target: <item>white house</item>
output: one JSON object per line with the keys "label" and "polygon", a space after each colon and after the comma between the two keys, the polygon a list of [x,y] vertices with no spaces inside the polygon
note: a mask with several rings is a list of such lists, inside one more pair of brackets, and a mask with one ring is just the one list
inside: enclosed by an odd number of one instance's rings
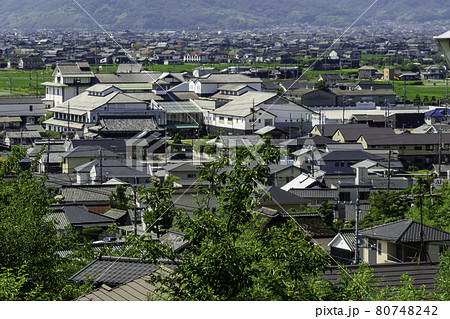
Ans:
{"label": "white house", "polygon": [[45,82],[41,84],[45,86],[45,97],[43,100],[48,107],[60,106],[64,102],[85,91],[88,87],[92,86],[95,76],[91,70],[89,64],[86,62],[78,62],[74,64],[58,64],[53,72],[54,82]]}
{"label": "white house", "polygon": [[214,131],[222,131],[234,134],[249,134],[266,126],[284,127],[298,123],[311,123],[311,116],[314,112],[279,96],[275,93],[250,91],[238,97],[209,113],[209,118],[205,119],[205,123],[210,123],[210,128]]}
{"label": "white house", "polygon": [[262,83],[261,79],[257,78],[252,78],[244,75],[238,74],[209,74],[204,76],[196,78],[192,78],[189,82],[189,91],[194,92],[199,95],[205,96],[212,95],[218,92],[220,87],[227,84],[240,84],[247,85],[257,91],[261,91],[263,89],[261,87]]}
{"label": "white house", "polygon": [[125,116],[135,114],[154,114],[158,125],[164,124],[165,117],[161,110],[151,110],[148,103],[132,97],[132,96],[125,94],[113,85],[96,84],[82,93],[63,103],[58,107],[51,108],[49,111],[53,113],[53,118],[44,121],[47,130],[50,130],[62,132],[68,130],[82,130],[86,124],[95,124],[102,115],[121,115]]}

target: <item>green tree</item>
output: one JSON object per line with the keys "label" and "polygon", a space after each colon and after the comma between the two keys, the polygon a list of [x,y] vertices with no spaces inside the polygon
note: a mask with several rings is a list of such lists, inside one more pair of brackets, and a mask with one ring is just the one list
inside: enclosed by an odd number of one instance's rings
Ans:
{"label": "green tree", "polygon": [[377,191],[372,193],[371,193],[369,198],[370,204],[370,208],[369,213],[364,216],[361,221],[360,226],[363,227],[371,227],[394,221],[404,219],[406,214],[410,207],[407,199],[398,192]]}
{"label": "green tree", "polygon": [[319,212],[322,216],[324,223],[329,227],[333,227],[334,217],[334,205],[325,201],[324,200],[321,204],[321,205],[319,208]]}
{"label": "green tree", "polygon": [[117,185],[116,187],[116,191],[108,197],[108,203],[111,208],[114,208],[123,210],[127,210],[132,207],[132,203],[131,196],[126,194],[127,188],[126,186],[122,185]]}
{"label": "green tree", "polygon": [[322,80],[320,80],[314,83],[314,88],[319,90],[323,90],[327,91],[329,88],[329,87],[328,83]]}
{"label": "green tree", "polygon": [[174,218],[179,212],[171,200],[174,191],[173,184],[173,180],[171,177],[172,183],[168,182],[161,183],[158,179],[153,182],[153,187],[149,188],[141,187],[137,189],[139,200],[143,202],[146,206],[143,215],[143,219],[148,229],[156,234],[158,238],[169,230],[173,225]]}
{"label": "green tree", "polygon": [[36,178],[32,173],[37,167],[37,159],[32,161],[31,169],[23,171],[17,163],[26,156],[26,150],[15,146],[7,160],[1,163],[0,170],[0,241],[2,245],[0,252],[0,264],[2,276],[7,283],[0,294],[10,300],[16,296],[18,300],[33,298],[35,292],[40,292],[40,298],[49,299],[72,299],[77,294],[75,286],[67,283],[68,277],[76,271],[80,265],[58,256],[58,251],[62,250],[75,249],[76,245],[72,233],[64,232],[57,234],[54,222],[49,217],[50,211],[49,206],[55,202],[55,191],[45,187],[45,178]]}
{"label": "green tree", "polygon": [[[204,165],[199,171],[200,179],[204,182],[196,187],[198,191],[195,201],[198,207],[193,212],[192,217],[181,211],[175,211],[177,229],[183,233],[190,244],[183,254],[175,255],[171,249],[162,249],[160,257],[171,259],[180,266],[169,272],[162,271],[155,274],[151,281],[158,287],[158,293],[167,296],[172,300],[311,300],[318,299],[313,278],[324,273],[327,262],[326,254],[319,248],[308,241],[305,234],[291,221],[281,226],[267,229],[261,228],[263,222],[254,210],[261,198],[268,196],[260,188],[269,169],[266,163],[277,162],[280,158],[280,153],[267,142],[257,148],[240,148]],[[146,197],[147,203],[157,202],[162,203],[160,195]],[[159,209],[159,213],[171,212],[172,204],[169,200],[163,210]],[[217,202],[217,209],[211,210],[210,203],[214,198]],[[260,164],[254,165],[255,159]]]}
{"label": "green tree", "polygon": [[419,95],[420,94],[417,94],[413,101],[414,106],[418,106],[422,105],[421,99]]}

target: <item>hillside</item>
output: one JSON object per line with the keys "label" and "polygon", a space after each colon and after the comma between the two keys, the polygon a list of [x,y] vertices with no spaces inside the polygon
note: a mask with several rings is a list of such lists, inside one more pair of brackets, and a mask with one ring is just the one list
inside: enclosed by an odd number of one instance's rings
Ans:
{"label": "hillside", "polygon": [[[348,26],[368,7],[372,4],[373,0],[299,0],[295,1],[289,0],[268,1],[230,0],[226,1],[210,0],[110,0],[106,1],[94,0],[77,0],[101,25],[110,30],[119,30],[130,29],[134,30],[191,29],[226,29],[263,28],[277,26],[296,25],[306,23],[322,26]],[[40,28],[85,29],[99,28],[73,0],[2,0],[0,14],[0,29],[10,29],[15,28],[29,30]],[[361,22],[368,23],[379,20],[400,23],[420,23],[436,21],[449,21],[450,11],[447,0],[379,0],[364,16]]]}

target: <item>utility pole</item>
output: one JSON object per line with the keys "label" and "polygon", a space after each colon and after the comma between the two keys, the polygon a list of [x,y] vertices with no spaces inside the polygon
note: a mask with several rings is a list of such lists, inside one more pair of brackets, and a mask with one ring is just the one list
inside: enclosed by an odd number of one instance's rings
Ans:
{"label": "utility pole", "polygon": [[70,103],[68,100],[68,107],[67,122],[68,126],[67,133],[67,138],[69,137],[70,123]]}
{"label": "utility pole", "polygon": [[388,160],[388,174],[387,179],[388,177],[387,186],[387,191],[389,194],[390,190],[390,181],[391,183],[390,179],[391,171],[390,173],[391,165],[391,146],[389,147]]}
{"label": "utility pole", "polygon": [[438,138],[438,178],[440,178],[441,168],[441,163],[442,145],[442,127],[441,129],[442,124],[442,122],[440,125]]}
{"label": "utility pole", "polygon": [[47,141],[47,161],[46,165],[47,165],[46,169],[46,173],[48,173],[49,169],[50,161],[50,136]]}
{"label": "utility pole", "polygon": [[342,124],[346,123],[345,122],[345,96],[344,94],[342,105],[343,109],[342,120]]}
{"label": "utility pole", "polygon": [[252,115],[252,134],[254,134],[255,126],[255,116],[254,112],[255,112],[254,104],[254,100],[253,98],[252,109],[251,107]]}
{"label": "utility pole", "polygon": [[357,191],[356,208],[356,215],[355,234],[355,255],[354,264],[359,264],[359,247],[360,243],[359,224],[360,207],[359,194],[359,190]]}
{"label": "utility pole", "polygon": [[133,189],[134,199],[134,234],[137,238],[137,199],[136,190],[137,180],[135,176],[134,181]]}
{"label": "utility pole", "polygon": [[100,146],[99,151],[99,162],[100,178],[100,184],[104,183],[103,182],[103,171],[102,154],[102,149]]}

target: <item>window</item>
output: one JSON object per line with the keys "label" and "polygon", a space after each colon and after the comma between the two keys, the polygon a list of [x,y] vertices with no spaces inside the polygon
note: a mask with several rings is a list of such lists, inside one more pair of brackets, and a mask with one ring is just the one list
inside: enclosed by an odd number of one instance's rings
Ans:
{"label": "window", "polygon": [[431,152],[434,148],[434,146],[432,145],[426,145],[426,150],[431,150]]}
{"label": "window", "polygon": [[272,119],[265,119],[264,124],[266,126],[272,126],[273,124]]}
{"label": "window", "polygon": [[32,112],[33,110],[33,105],[29,105],[29,111]]}
{"label": "window", "polygon": [[414,146],[414,150],[422,150],[422,146]]}
{"label": "window", "polygon": [[378,250],[377,248],[378,255],[381,255],[382,251],[382,244],[379,240],[378,242]]}

